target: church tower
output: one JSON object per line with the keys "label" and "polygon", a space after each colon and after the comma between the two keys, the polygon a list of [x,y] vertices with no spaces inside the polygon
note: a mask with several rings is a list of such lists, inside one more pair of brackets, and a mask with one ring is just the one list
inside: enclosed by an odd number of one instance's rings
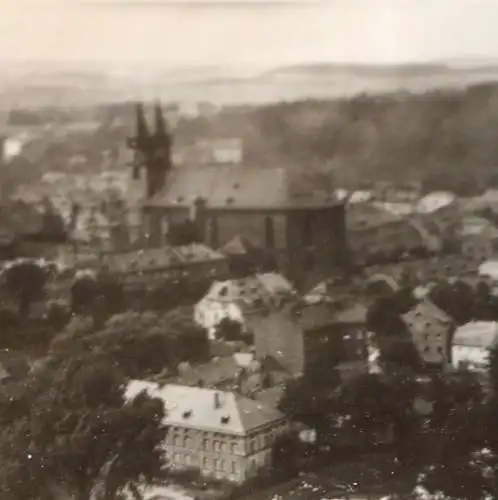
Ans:
{"label": "church tower", "polygon": [[155,126],[153,131],[151,132],[147,123],[143,104],[137,103],[135,109],[135,114],[136,126],[135,135],[129,138],[127,142],[129,148],[133,150],[134,156],[132,167],[132,175],[133,181],[139,181],[143,179],[144,183],[144,197],[150,198],[162,190],[166,182],[166,176],[171,167],[171,140],[162,111],[160,103],[156,103],[154,107],[154,118]]}

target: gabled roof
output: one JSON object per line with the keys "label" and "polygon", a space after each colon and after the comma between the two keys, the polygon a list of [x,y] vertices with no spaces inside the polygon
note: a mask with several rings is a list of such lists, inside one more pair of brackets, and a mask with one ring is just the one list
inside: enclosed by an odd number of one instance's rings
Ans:
{"label": "gabled roof", "polygon": [[261,251],[248,239],[242,236],[237,235],[231,240],[218,250],[222,253],[231,256],[245,256],[254,254]]}
{"label": "gabled roof", "polygon": [[457,328],[452,339],[452,345],[455,345],[469,347],[480,347],[485,349],[493,347],[498,341],[498,322],[490,321],[472,321]]}
{"label": "gabled roof", "polygon": [[207,207],[212,208],[250,209],[271,208],[313,208],[337,205],[337,198],[318,198],[312,194],[300,196],[292,196],[290,192],[290,185],[287,169],[283,168],[253,168],[244,166],[222,165],[196,167],[179,167],[171,169],[167,176],[166,184],[162,191],[145,202],[145,206],[154,207],[190,207],[195,199],[200,198],[204,199]]}
{"label": "gabled roof", "polygon": [[416,324],[424,322],[428,319],[435,320],[446,326],[452,323],[452,318],[448,315],[427,298],[418,303],[411,309],[409,311],[402,315],[403,320],[411,327],[415,326]]}
{"label": "gabled roof", "polygon": [[163,401],[166,414],[164,421],[166,425],[197,429],[201,430],[239,435],[245,435],[258,428],[284,419],[284,415],[280,412],[263,404],[238,395],[232,392],[172,384],[162,386],[158,384],[144,381],[133,380],[128,385],[125,392],[125,397],[128,402],[144,390],[152,397],[157,397]]}

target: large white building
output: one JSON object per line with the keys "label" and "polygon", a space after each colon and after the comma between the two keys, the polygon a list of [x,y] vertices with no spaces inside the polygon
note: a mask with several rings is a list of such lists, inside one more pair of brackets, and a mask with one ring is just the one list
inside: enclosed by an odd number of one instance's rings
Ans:
{"label": "large white building", "polygon": [[232,392],[173,384],[160,385],[156,383],[141,381],[130,381],[124,397],[129,401],[145,390],[152,397],[156,397],[164,402],[165,414],[164,424],[169,428],[164,448],[169,466],[179,469],[198,469],[203,475],[234,482],[241,483],[258,473],[262,468],[271,466],[273,445],[277,437],[286,432],[288,428],[287,420],[282,413],[257,401],[244,397]]}
{"label": "large white building", "polygon": [[211,339],[215,338],[216,327],[223,319],[227,318],[239,322],[244,328],[246,312],[263,307],[277,305],[282,298],[297,294],[290,282],[284,277],[277,273],[265,273],[241,279],[214,282],[207,293],[195,307],[194,321],[207,330]]}
{"label": "large white building", "polygon": [[451,350],[452,366],[457,369],[464,368],[477,372],[484,372],[487,370],[489,355],[489,350],[497,344],[498,340],[498,322],[488,321],[472,321],[459,327],[455,332],[452,342]]}

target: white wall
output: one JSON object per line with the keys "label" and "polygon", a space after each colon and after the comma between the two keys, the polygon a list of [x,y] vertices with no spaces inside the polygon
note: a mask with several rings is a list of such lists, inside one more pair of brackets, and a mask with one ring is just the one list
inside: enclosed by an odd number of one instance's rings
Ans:
{"label": "white wall", "polygon": [[486,370],[489,356],[488,350],[485,348],[454,345],[452,348],[452,364],[454,368],[459,368],[461,363],[468,363],[468,368],[473,371],[482,371]]}

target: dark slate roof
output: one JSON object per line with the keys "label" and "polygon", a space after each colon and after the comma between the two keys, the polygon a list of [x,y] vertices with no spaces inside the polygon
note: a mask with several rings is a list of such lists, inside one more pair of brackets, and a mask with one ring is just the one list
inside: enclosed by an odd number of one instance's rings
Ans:
{"label": "dark slate roof", "polygon": [[217,165],[197,167],[181,167],[173,168],[168,175],[165,188],[151,199],[144,205],[153,207],[190,206],[196,198],[203,198],[209,208],[229,208],[238,209],[253,208],[313,208],[330,206],[338,203],[336,199],[324,196],[319,198],[312,195],[292,196],[289,189],[288,171],[284,168],[253,168],[245,166],[232,166]]}

